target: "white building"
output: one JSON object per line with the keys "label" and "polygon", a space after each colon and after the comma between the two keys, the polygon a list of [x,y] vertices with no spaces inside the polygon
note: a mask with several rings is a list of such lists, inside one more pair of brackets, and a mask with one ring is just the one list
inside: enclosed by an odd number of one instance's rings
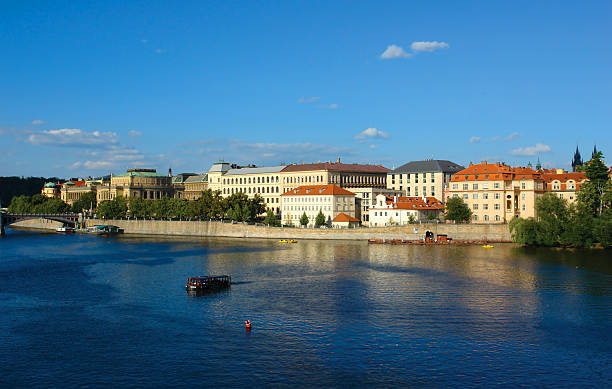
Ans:
{"label": "white building", "polygon": [[444,204],[434,197],[388,197],[384,195],[377,195],[376,202],[369,210],[370,220],[369,227],[376,227],[408,224],[411,222],[435,219],[439,220],[444,209]]}
{"label": "white building", "polygon": [[343,213],[355,219],[355,194],[345,189],[329,184],[331,185],[316,185],[300,186],[286,192],[281,195],[282,224],[300,226],[300,218],[305,212],[309,220],[308,226],[314,226],[316,217],[320,211],[324,214],[327,226],[331,224],[338,214]]}

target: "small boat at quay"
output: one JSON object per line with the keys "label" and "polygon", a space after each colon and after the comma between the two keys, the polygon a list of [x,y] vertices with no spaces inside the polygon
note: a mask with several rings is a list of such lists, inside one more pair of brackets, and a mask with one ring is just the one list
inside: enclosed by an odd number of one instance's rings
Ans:
{"label": "small boat at quay", "polygon": [[87,228],[87,232],[90,233],[107,235],[112,234],[119,234],[124,232],[124,230],[123,229],[113,225],[96,225]]}
{"label": "small boat at quay", "polygon": [[297,240],[279,240],[279,243],[297,243]]}
{"label": "small boat at quay", "polygon": [[61,233],[72,233],[76,232],[75,228],[68,226],[64,226],[56,228],[56,232]]}
{"label": "small boat at quay", "polygon": [[231,286],[231,276],[227,275],[207,275],[209,276],[187,277],[186,291],[196,291],[200,292],[205,291],[214,291],[226,288]]}

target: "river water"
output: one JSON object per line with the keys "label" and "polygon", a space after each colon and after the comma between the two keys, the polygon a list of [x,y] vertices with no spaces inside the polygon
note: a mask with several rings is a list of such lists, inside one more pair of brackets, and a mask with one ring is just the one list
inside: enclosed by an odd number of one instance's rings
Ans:
{"label": "river water", "polygon": [[[0,387],[176,387],[201,386],[410,387],[610,387],[612,383],[612,257],[609,251],[565,251],[497,245],[492,250],[479,247],[426,247],[371,245],[363,242],[305,241],[286,246],[270,240],[152,238],[125,236],[106,238],[98,236],[47,234],[11,231],[0,242]],[[185,293],[185,277],[205,274],[231,274],[234,283],[228,291],[197,297]],[[243,324],[249,318],[254,328],[247,333]]]}

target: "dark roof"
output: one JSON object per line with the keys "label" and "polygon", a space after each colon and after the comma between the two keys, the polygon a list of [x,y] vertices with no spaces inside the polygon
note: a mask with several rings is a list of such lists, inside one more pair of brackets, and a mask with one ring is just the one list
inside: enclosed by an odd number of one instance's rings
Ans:
{"label": "dark roof", "polygon": [[413,161],[405,164],[395,169],[390,173],[421,173],[432,172],[455,173],[464,169],[464,167],[462,166],[447,160],[435,160]]}
{"label": "dark roof", "polygon": [[326,162],[324,163],[298,164],[287,165],[282,171],[283,172],[315,171],[321,170],[357,173],[388,173],[390,170],[380,165],[352,164]]}

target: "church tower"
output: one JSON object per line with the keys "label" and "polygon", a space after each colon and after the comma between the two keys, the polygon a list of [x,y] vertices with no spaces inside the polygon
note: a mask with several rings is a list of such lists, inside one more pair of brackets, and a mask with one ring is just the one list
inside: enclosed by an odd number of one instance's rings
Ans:
{"label": "church tower", "polygon": [[571,164],[573,172],[576,172],[578,167],[582,166],[583,162],[577,145],[573,160]]}

